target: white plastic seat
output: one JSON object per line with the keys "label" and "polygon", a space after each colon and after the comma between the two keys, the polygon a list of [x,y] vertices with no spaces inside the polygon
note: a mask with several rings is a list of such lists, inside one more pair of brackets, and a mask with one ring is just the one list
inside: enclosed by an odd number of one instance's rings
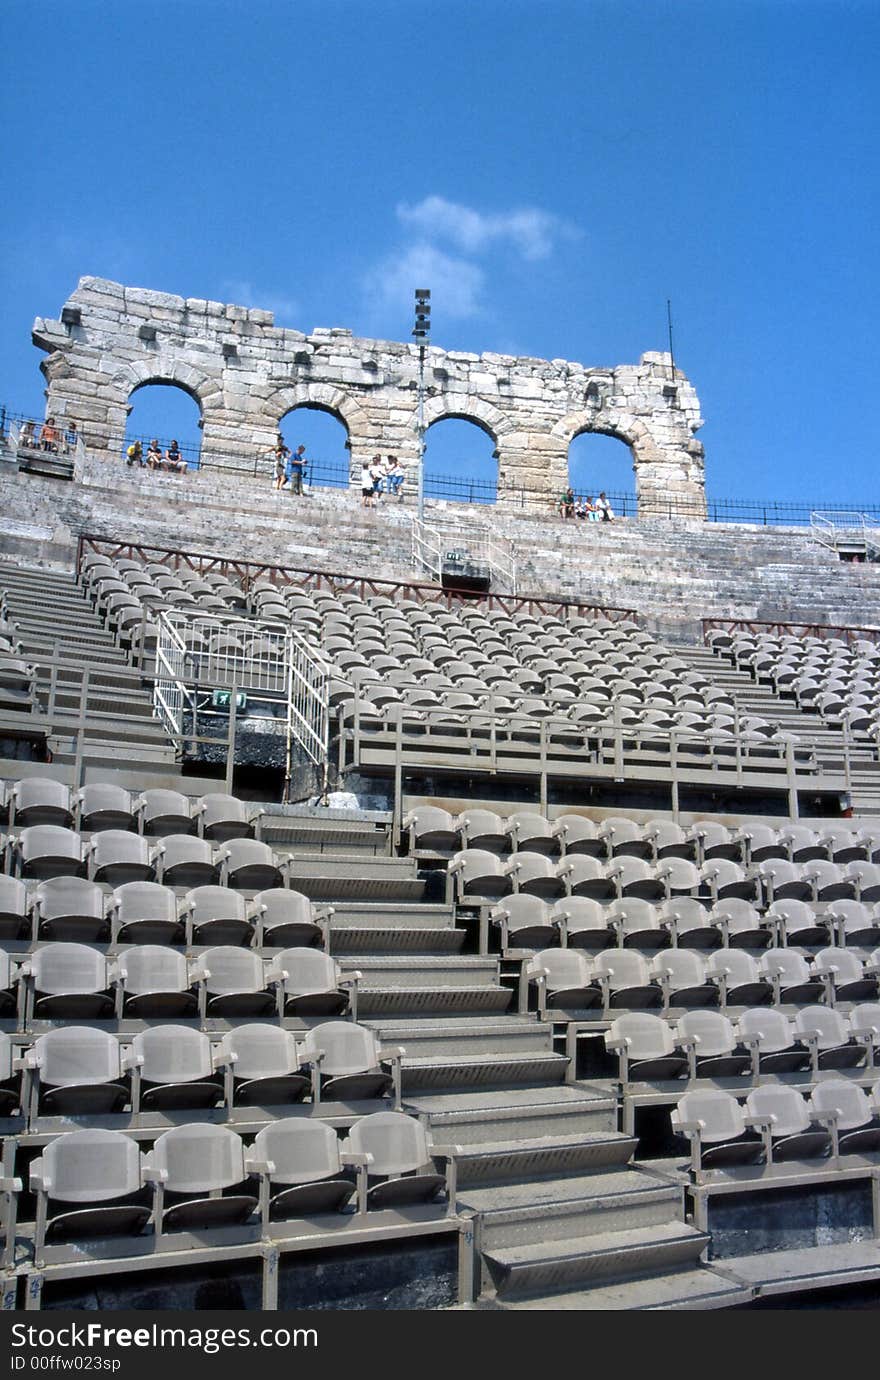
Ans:
{"label": "white plastic seat", "polygon": [[774,994],[773,984],[760,971],[757,961],[748,950],[726,948],[712,953],[707,960],[707,972],[719,986],[722,1006],[735,1005],[757,1006],[772,1002]]}
{"label": "white plastic seat", "polygon": [[257,892],[248,909],[249,920],[256,923],[256,942],[259,946],[282,947],[326,947],[328,923],[333,908],[314,903],[302,893],[286,888],[275,888]]}
{"label": "white plastic seat", "polygon": [[866,903],[877,902],[880,898],[880,865],[872,862],[863,862],[858,861],[846,864],[845,873],[854,883],[856,899]]}
{"label": "white plastic seat", "polygon": [[54,1029],[38,1037],[24,1054],[25,1080],[23,1096],[31,1123],[40,1115],[66,1117],[120,1112],[131,1098],[128,1082],[129,1061],[125,1058],[117,1038],[103,1029],[87,1026],[69,1026]]}
{"label": "white plastic seat", "polygon": [[465,810],[457,817],[456,824],[461,838],[462,850],[476,849],[499,854],[506,852],[510,842],[503,820],[493,812],[485,810]]}
{"label": "white plastic seat", "polygon": [[653,849],[650,841],[644,837],[641,825],[627,818],[607,817],[598,824],[597,836],[605,844],[608,858],[626,856],[646,860],[653,859]]}
{"label": "white plastic seat", "polygon": [[813,1005],[799,1010],[795,1017],[795,1027],[801,1040],[810,1050],[814,1073],[828,1069],[854,1068],[864,1063],[866,1055],[864,1044],[853,1040],[849,1023],[838,1010],[825,1006]]}
{"label": "white plastic seat", "polygon": [[416,1119],[399,1112],[379,1112],[361,1118],[353,1125],[343,1146],[343,1154],[362,1156],[366,1159],[367,1177],[382,1176],[383,1181],[368,1187],[367,1206],[376,1209],[398,1208],[418,1203],[432,1203],[445,1194],[446,1177],[435,1172],[431,1158],[432,1144],[425,1127]]}
{"label": "white plastic seat", "polygon": [[[618,898],[640,898],[653,901],[659,901],[667,898],[667,889],[664,882],[655,871],[653,864],[641,858],[623,854],[615,856],[606,866],[606,876],[614,883]],[[663,870],[670,868],[672,864],[668,862],[659,865]]]}
{"label": "white plastic seat", "polygon": [[240,838],[230,840],[219,848],[216,855],[216,862],[222,866],[222,881],[224,885],[249,890],[258,891],[281,886],[283,882],[282,872],[277,858],[269,846],[257,840]]}
{"label": "white plastic seat", "polygon": [[802,875],[812,889],[812,901],[817,902],[829,902],[854,898],[856,887],[856,880],[851,876],[846,876],[841,866],[827,860],[813,860],[802,864]]}
{"label": "white plastic seat", "polygon": [[[254,1141],[249,1157],[250,1164],[269,1166],[261,1174],[264,1204],[262,1213],[264,1220],[283,1221],[342,1211],[347,1206],[355,1191],[355,1184],[343,1176],[349,1157],[344,1154],[341,1141],[332,1127],[319,1121],[287,1118],[279,1120],[260,1131]],[[277,1185],[284,1186],[273,1193]]]}
{"label": "white plastic seat", "polygon": [[[34,1253],[36,1262],[41,1262],[46,1245],[120,1237],[141,1237],[150,1219],[152,1210],[146,1201],[136,1201],[142,1187],[141,1158],[137,1142],[119,1131],[99,1129],[69,1131],[49,1142],[30,1166],[30,1187],[37,1199]],[[68,1209],[54,1212],[56,1205]]]}
{"label": "white plastic seat", "polygon": [[154,855],[156,860],[158,880],[166,885],[194,888],[210,885],[216,881],[218,874],[218,863],[214,855],[214,848],[210,841],[187,834],[176,834],[170,833],[162,836],[155,846]]}
{"label": "white plastic seat", "polygon": [[22,778],[14,784],[7,794],[7,804],[10,826],[56,825],[66,828],[71,825],[73,818],[73,809],[70,790],[67,785],[47,777]]}
{"label": "white plastic seat", "polygon": [[655,876],[663,886],[667,901],[674,896],[696,895],[701,879],[700,873],[694,863],[684,858],[673,856],[662,859],[654,864]]}
{"label": "white plastic seat", "polygon": [[725,1091],[698,1089],[684,1094],[672,1112],[672,1128],[676,1134],[686,1137],[690,1143],[692,1170],[697,1174],[706,1169],[758,1164],[764,1162],[765,1152],[763,1138],[756,1133],[755,1127],[766,1124],[766,1118],[744,1113],[737,1100]]}
{"label": "white plastic seat", "polygon": [[33,894],[32,907],[34,934],[39,940],[62,940],[92,942],[102,941],[109,937],[110,927],[106,914],[105,894],[98,885],[81,878],[71,877],[58,877],[41,882]]}
{"label": "white plastic seat", "polygon": [[115,887],[134,881],[155,880],[154,850],[149,840],[141,836],[118,830],[105,830],[93,836],[85,850],[89,863],[90,876],[92,880],[106,882]]}
{"label": "white plastic seat", "polygon": [[709,920],[720,930],[724,947],[763,950],[769,945],[773,937],[772,930],[764,924],[760,915],[752,903],[743,898],[731,897],[715,903],[709,913]]}
{"label": "white plastic seat", "polygon": [[664,995],[664,1005],[667,1010],[672,1006],[690,1009],[697,1008],[718,1007],[720,995],[717,983],[709,981],[706,961],[698,951],[683,949],[671,949],[655,955],[651,963],[652,978],[659,983]]}
{"label": "white plastic seat", "polygon": [[54,1020],[101,1019],[113,1017],[115,1004],[111,990],[114,980],[114,968],[103,953],[84,944],[59,942],[47,944],[33,951],[20,969],[20,976],[26,983],[27,998],[25,1019]]}
{"label": "white plastic seat", "polygon": [[286,948],[278,953],[275,961],[279,977],[283,1014],[301,1016],[335,1016],[347,1011],[351,1004],[353,1020],[356,1020],[356,995],[359,973],[353,972],[343,974],[334,960],[318,948]]}
{"label": "white plastic seat", "polygon": [[810,1111],[816,1120],[827,1120],[831,1131],[834,1153],[873,1154],[880,1150],[880,1121],[863,1089],[855,1083],[837,1079],[826,1079],[817,1083],[810,1098]]}
{"label": "white plastic seat", "polygon": [[814,831],[802,825],[790,824],[781,827],[778,831],[779,840],[785,848],[789,860],[793,862],[804,862],[827,857],[827,853],[823,842]]}
{"label": "white plastic seat", "polygon": [[827,1156],[832,1148],[829,1130],[813,1120],[803,1095],[796,1088],[769,1085],[752,1090],[745,1101],[748,1114],[761,1119],[769,1119],[770,1160],[780,1162]]}
{"label": "white plastic seat", "polygon": [[759,878],[767,905],[772,907],[775,902],[786,900],[810,900],[812,892],[810,882],[804,877],[802,865],[778,858],[769,858],[755,865],[754,874]]}
{"label": "white plastic seat", "polygon": [[135,804],[135,810],[141,832],[149,835],[186,834],[194,828],[190,799],[177,791],[162,789],[150,789],[143,792]]}
{"label": "white plastic seat", "polygon": [[616,941],[616,936],[609,923],[609,909],[590,897],[573,895],[566,897],[556,902],[550,913],[551,920],[559,927],[560,942],[563,946],[591,950],[599,950],[612,946]]}
{"label": "white plastic seat", "polygon": [[774,1001],[776,1005],[783,1003],[797,1005],[815,1003],[823,999],[826,989],[825,981],[813,974],[804,957],[793,949],[777,948],[768,951],[762,955],[759,966],[762,974],[772,982],[774,989]]}
{"label": "white plastic seat", "polygon": [[110,900],[109,910],[112,940],[118,943],[163,943],[172,944],[183,942],[185,935],[184,925],[179,916],[177,897],[171,888],[149,881],[131,881],[116,887]]}
{"label": "white plastic seat", "polygon": [[185,956],[166,945],[137,944],[117,955],[117,1012],[120,1017],[141,1019],[192,1018],[198,1014],[198,998]]}
{"label": "white plastic seat", "polygon": [[216,1107],[223,1097],[223,1084],[215,1075],[223,1066],[223,1053],[219,1047],[213,1048],[207,1036],[193,1027],[168,1024],[155,1026],[135,1035],[132,1042],[132,1053],[135,1061],[134,1076],[134,1102],[136,1111],[169,1111]]}
{"label": "white plastic seat", "polygon": [[458,899],[473,898],[497,899],[511,891],[511,882],[498,854],[481,849],[465,849],[455,854],[448,864],[447,873],[452,880]]}
{"label": "white plastic seat", "polygon": [[[158,1185],[154,1213],[157,1236],[176,1231],[195,1231],[246,1224],[256,1213],[259,1203],[257,1198],[246,1192],[228,1193],[229,1189],[244,1186],[247,1174],[243,1142],[232,1130],[211,1123],[176,1126],[158,1137],[144,1159],[144,1175]],[[165,1208],[166,1197],[170,1194],[181,1200]]]}
{"label": "white plastic seat", "polygon": [[602,989],[605,1009],[618,1008],[647,1009],[660,1007],[663,1002],[663,993],[658,984],[652,982],[650,966],[644,956],[636,950],[619,948],[600,951],[595,957],[595,973]]}
{"label": "white plastic seat", "polygon": [[[330,1021],[314,1027],[307,1032],[300,1051],[302,1061],[312,1066],[312,1100],[317,1104],[330,1099],[347,1101],[395,1095],[395,1104],[399,1108],[399,1063],[404,1051],[397,1047],[382,1047],[373,1032],[351,1021]],[[389,1075],[381,1066],[382,1062],[391,1062],[393,1070]]]}
{"label": "white plastic seat", "polygon": [[0,874],[0,940],[14,940],[24,937],[29,928],[28,918],[29,908],[28,892],[23,882],[13,877]]}
{"label": "white plastic seat", "polygon": [[579,854],[586,854],[596,857],[605,857],[605,842],[598,837],[598,827],[594,821],[584,816],[573,814],[565,814],[557,817],[553,824],[553,832],[559,840],[564,855]]}
{"label": "white plastic seat", "polygon": [[827,944],[830,937],[828,928],[823,919],[806,901],[792,899],[774,901],[769,907],[765,916],[765,923],[775,928],[777,935],[777,941],[783,945],[810,947]]}
{"label": "white plastic seat", "polygon": [[187,892],[180,904],[180,915],[186,926],[186,942],[190,944],[226,944],[241,945],[249,943],[254,933],[247,903],[239,893],[229,888],[213,885],[195,886]]}
{"label": "white plastic seat", "polygon": [[441,855],[450,854],[459,848],[460,832],[456,822],[448,812],[437,807],[427,806],[418,806],[406,814],[402,822],[403,828],[409,830],[411,851],[435,852]]}
{"label": "white plastic seat", "polygon": [[784,844],[779,838],[775,829],[764,825],[750,824],[737,831],[735,837],[744,843],[744,861],[747,866],[773,858],[788,859],[788,852]]}
{"label": "white plastic seat", "polygon": [[529,852],[515,852],[504,865],[505,874],[511,879],[515,893],[539,897],[547,901],[552,901],[562,896],[565,892],[565,883],[558,873],[557,866],[552,858],[543,853]]}
{"label": "white plastic seat", "polygon": [[135,819],[133,799],[130,792],[116,785],[91,784],[83,787],[74,797],[78,828],[93,832],[99,832],[107,829],[128,830],[134,827]]}
{"label": "white plastic seat", "polygon": [[669,858],[680,858],[687,861],[696,862],[697,842],[693,837],[689,837],[681,826],[671,821],[655,820],[647,823],[643,829],[643,838],[650,845],[654,862]]}
{"label": "white plastic seat", "polygon": [[613,879],[607,875],[605,863],[595,856],[589,854],[573,853],[566,853],[558,864],[557,873],[563,881],[568,895],[588,897],[595,899],[612,898],[617,895],[617,889]]}
{"label": "white plastic seat", "polygon": [[821,950],[814,956],[813,971],[829,979],[829,999],[834,1006],[839,1001],[852,1002],[871,1001],[878,996],[878,975],[865,970],[860,960],[852,950],[832,946]]}
{"label": "white plastic seat", "polygon": [[[736,898],[752,901],[757,899],[758,887],[754,876],[747,876],[742,867],[738,863],[723,857],[714,857],[704,863],[700,869],[701,886],[707,887],[714,908],[721,901]],[[773,866],[772,861],[761,866]]]}
{"label": "white plastic seat", "polygon": [[85,866],[82,842],[78,834],[62,826],[50,825],[35,825],[25,827],[17,837],[10,840],[13,860],[18,876],[42,880],[62,876],[78,877],[85,874]]}
{"label": "white plastic seat", "polygon": [[612,904],[608,913],[608,923],[617,935],[617,941],[620,946],[654,950],[667,947],[671,941],[669,931],[662,923],[658,906],[637,896],[627,897]]}
{"label": "white plastic seat", "polygon": [[199,798],[192,811],[200,836],[215,842],[225,842],[232,838],[253,838],[256,823],[264,812],[246,804],[234,796],[220,793],[209,793]]}
{"label": "white plastic seat", "polygon": [[678,1020],[675,1031],[677,1041],[688,1053],[690,1077],[729,1077],[742,1075],[750,1072],[751,1060],[749,1054],[740,1047],[734,1028],[729,1019],[720,1012],[695,1010],[688,1012]]}
{"label": "white plastic seat", "polygon": [[231,945],[219,945],[203,951],[199,959],[201,986],[201,1015],[205,1018],[223,1017],[250,1018],[269,1015],[276,1011],[277,1004],[275,988],[280,979],[280,973],[275,964],[265,965],[260,956],[251,950]]}
{"label": "white plastic seat", "polygon": [[809,1049],[799,1038],[793,1022],[780,1011],[770,1007],[744,1011],[739,1019],[736,1030],[738,1041],[752,1052],[753,1074],[782,1074],[804,1070],[810,1068],[811,1060]]}
{"label": "white plastic seat", "polygon": [[718,947],[722,940],[722,931],[714,922],[704,904],[696,898],[685,896],[674,896],[663,903],[659,909],[659,922],[668,929],[674,946],[682,948],[704,950]]}
{"label": "white plastic seat", "polygon": [[300,1071],[299,1053],[293,1033],[265,1022],[237,1026],[223,1037],[221,1045],[231,1083],[229,1094],[230,1106],[281,1106],[301,1101],[310,1088],[310,1078]]}
{"label": "white plastic seat", "polygon": [[[544,1019],[548,1010],[562,1008],[591,1010],[603,1005],[603,996],[600,986],[596,984],[593,966],[590,959],[581,951],[569,948],[539,950],[523,964],[522,979],[524,987],[536,987],[538,1014]],[[523,1011],[527,1008],[526,993],[523,989],[521,1003]]]}
{"label": "white plastic seat", "polygon": [[687,1074],[688,1059],[676,1045],[668,1022],[661,1017],[647,1012],[631,1012],[618,1017],[612,1021],[604,1038],[606,1050],[617,1054],[619,1062],[619,1078],[622,1084],[632,1080],[659,1081],[680,1078]]}
{"label": "white plastic seat", "polygon": [[742,860],[742,844],[734,838],[730,829],[723,825],[709,821],[701,821],[691,827],[686,836],[695,842],[697,850],[697,862],[700,866],[710,860],[724,859],[737,862]]}
{"label": "white plastic seat", "polygon": [[498,925],[500,933],[500,946],[503,951],[513,948],[548,948],[558,940],[559,934],[550,906],[547,901],[536,895],[521,893],[507,897],[490,911],[488,919]]}
{"label": "white plastic seat", "polygon": [[824,913],[823,919],[834,927],[838,946],[845,947],[849,945],[870,947],[880,943],[880,917],[864,902],[848,899],[832,902]]}

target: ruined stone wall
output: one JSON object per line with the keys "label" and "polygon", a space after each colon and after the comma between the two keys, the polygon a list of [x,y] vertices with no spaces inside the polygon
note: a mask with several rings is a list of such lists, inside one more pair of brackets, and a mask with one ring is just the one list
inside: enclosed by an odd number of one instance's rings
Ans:
{"label": "ruined stone wall", "polygon": [[[316,329],[310,334],[275,326],[272,312],[129,287],[103,279],[85,277],[64,306],[60,319],[36,318],[32,341],[48,354],[41,366],[47,380],[47,413],[78,420],[93,453],[116,457],[125,430],[132,392],[147,383],[174,383],[189,392],[201,408],[202,452],[252,458],[273,443],[281,416],[299,405],[318,407],[334,413],[347,427],[353,479],[365,457],[392,452],[410,466],[419,458],[416,423],[419,358],[417,346],[355,337],[347,329]],[[498,498],[543,505],[568,482],[568,448],[573,437],[588,430],[614,436],[630,447],[641,511],[674,512],[677,499],[690,516],[705,514],[704,449],[694,435],[702,424],[696,391],[665,353],[649,352],[635,365],[591,369],[575,362],[427,348],[425,425],[450,416],[478,423],[493,439],[499,464]]]}

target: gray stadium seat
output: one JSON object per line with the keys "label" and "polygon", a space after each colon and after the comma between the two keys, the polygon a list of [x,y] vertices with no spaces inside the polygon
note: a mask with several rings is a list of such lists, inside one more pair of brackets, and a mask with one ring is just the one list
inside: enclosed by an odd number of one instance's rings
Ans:
{"label": "gray stadium seat", "polygon": [[[346,1101],[394,1095],[396,1110],[400,1105],[400,1087],[399,1064],[404,1051],[397,1047],[383,1047],[373,1032],[351,1021],[330,1021],[314,1027],[307,1032],[300,1051],[301,1060],[312,1068],[312,1097],[315,1104],[332,1100]],[[392,1072],[388,1073],[381,1067],[382,1063],[392,1063]]]}
{"label": "gray stadium seat", "polygon": [[829,1007],[816,1005],[807,1007],[797,1012],[794,1023],[799,1038],[810,1050],[814,1076],[821,1070],[851,1068],[857,1067],[865,1061],[866,1054],[864,1045],[852,1039],[849,1023],[840,1012]]}
{"label": "gray stadium seat", "polygon": [[771,1003],[774,995],[774,985],[760,970],[757,962],[752,953],[745,949],[728,949],[719,950],[709,955],[707,962],[707,973],[719,986],[722,1006],[735,1005],[757,1006]]}
{"label": "gray stadium seat", "polygon": [[255,942],[260,946],[281,947],[326,947],[332,907],[314,903],[306,896],[294,890],[285,888],[275,888],[257,892],[248,909],[249,919],[256,924]]}
{"label": "gray stadium seat", "polygon": [[590,959],[578,949],[545,949],[537,952],[522,965],[520,1006],[524,1012],[528,1005],[528,989],[534,985],[537,996],[537,1008],[541,1019],[546,1019],[548,1010],[562,1008],[566,1010],[592,1010],[603,1006],[603,995]]}
{"label": "gray stadium seat", "polygon": [[200,1012],[194,977],[184,955],[165,945],[137,944],[117,955],[117,1013],[119,1017],[143,1019],[172,1019],[193,1018]]}
{"label": "gray stadium seat", "polygon": [[176,1111],[215,1107],[222,1100],[224,1088],[216,1073],[224,1067],[222,1049],[212,1046],[207,1036],[192,1027],[176,1025],[158,1025],[136,1034],[132,1042],[132,1051],[135,1061],[133,1083],[134,1110]]}
{"label": "gray stadium seat", "polygon": [[33,951],[22,965],[20,972],[26,991],[25,1020],[56,1020],[105,1019],[113,1016],[115,1003],[111,992],[114,982],[114,969],[105,954],[84,944],[59,942],[47,944]]}
{"label": "gray stadium seat", "polygon": [[368,1188],[367,1207],[379,1209],[406,1207],[413,1204],[434,1202],[445,1193],[446,1177],[435,1172],[431,1158],[432,1145],[424,1126],[414,1118],[398,1112],[378,1112],[362,1118],[353,1125],[343,1146],[343,1154],[365,1157],[367,1179],[382,1176],[382,1180]]}
{"label": "gray stadium seat", "polygon": [[266,965],[259,955],[248,949],[229,945],[214,947],[204,950],[199,957],[200,978],[200,1005],[202,1018],[227,1017],[241,1017],[250,1018],[274,1014],[277,1007],[275,987],[280,980],[280,971],[275,964]]}
{"label": "gray stadium seat", "polygon": [[186,943],[199,945],[222,944],[243,945],[249,943],[254,933],[254,927],[249,915],[249,905],[239,893],[227,887],[212,885],[199,885],[188,891],[181,900],[179,913],[186,926]]}
{"label": "gray stadium seat", "polygon": [[29,929],[29,903],[27,890],[23,882],[13,877],[0,874],[0,940],[15,940],[24,937]]}
{"label": "gray stadium seat", "polygon": [[221,1047],[228,1071],[227,1101],[230,1106],[280,1106],[300,1102],[310,1089],[311,1079],[301,1072],[298,1049],[293,1033],[265,1022],[237,1026],[222,1038]]}
{"label": "gray stadium seat", "polygon": [[832,1136],[833,1154],[875,1154],[880,1148],[880,1121],[863,1089],[855,1083],[838,1079],[828,1079],[818,1082],[810,1097],[809,1110],[814,1119],[828,1125]]}
{"label": "gray stadium seat", "polygon": [[764,1074],[782,1074],[809,1069],[811,1062],[810,1051],[800,1039],[792,1021],[778,1010],[771,1008],[745,1010],[739,1019],[736,1032],[739,1042],[751,1051],[753,1075]]}
{"label": "gray stadium seat", "polygon": [[125,831],[107,830],[94,835],[85,847],[85,855],[89,864],[89,874],[92,880],[106,882],[115,888],[127,882],[155,880],[155,859],[154,848],[146,838]]}
{"label": "gray stadium seat", "polygon": [[706,961],[701,954],[693,950],[670,949],[656,954],[651,963],[652,977],[659,983],[664,995],[664,1006],[668,1010],[671,1006],[685,1008],[718,1007],[720,994],[718,984],[709,980]]}
{"label": "gray stadium seat", "polygon": [[[183,1231],[194,1232],[243,1225],[256,1215],[258,1198],[246,1192],[229,1193],[229,1189],[244,1187],[247,1173],[243,1143],[236,1133],[218,1125],[194,1124],[177,1126],[157,1137],[152,1148],[144,1158],[144,1177],[155,1184],[156,1192],[154,1222],[157,1238],[168,1232]],[[178,1200],[165,1207],[168,1194]]]}
{"label": "gray stadium seat", "polygon": [[116,943],[163,943],[172,944],[184,942],[185,934],[184,925],[179,916],[177,897],[172,889],[152,881],[131,881],[116,887],[110,899],[109,908],[112,940]]}
{"label": "gray stadium seat", "polygon": [[828,1130],[813,1119],[803,1096],[796,1088],[780,1086],[766,1086],[750,1091],[745,1104],[747,1112],[756,1118],[769,1120],[769,1149],[768,1162],[781,1162],[827,1156],[831,1149],[831,1138]]}
{"label": "gray stadium seat", "polygon": [[61,940],[95,942],[106,940],[110,934],[110,924],[106,914],[106,900],[104,891],[96,884],[77,877],[58,877],[41,882],[32,895],[33,936],[41,940]]}
{"label": "gray stadium seat", "polygon": [[334,960],[327,954],[317,948],[303,947],[280,950],[275,959],[279,983],[279,1009],[284,1015],[307,1016],[332,1016],[341,1014],[351,1008],[352,1020],[357,1020],[357,985],[361,975],[355,971],[343,974]]}
{"label": "gray stadium seat", "polygon": [[688,1054],[690,1077],[732,1077],[750,1072],[751,1062],[749,1054],[740,1048],[734,1028],[728,1018],[720,1012],[695,1010],[688,1012],[678,1020],[675,1030],[676,1041]]}
{"label": "gray stadium seat", "polygon": [[705,1169],[759,1164],[765,1160],[764,1140],[755,1131],[768,1125],[769,1118],[763,1115],[757,1116],[744,1112],[734,1097],[722,1090],[695,1090],[684,1094],[672,1113],[672,1128],[675,1133],[687,1138],[691,1147],[691,1168],[697,1176]]}
{"label": "gray stadium seat", "polygon": [[[119,1131],[99,1129],[71,1131],[49,1142],[30,1167],[30,1188],[37,1198],[34,1252],[36,1263],[41,1263],[45,1246],[70,1242],[101,1240],[114,1237],[140,1237],[152,1216],[149,1203],[137,1200],[142,1187],[141,1158],[137,1142]],[[53,1211],[57,1207],[68,1206],[66,1211]]]}
{"label": "gray stadium seat", "polygon": [[74,795],[77,825],[79,829],[95,832],[108,829],[129,830],[135,826],[134,803],[130,792],[116,785],[93,784],[85,786]]}
{"label": "gray stadium seat", "polygon": [[645,1012],[631,1012],[612,1020],[604,1039],[606,1050],[619,1056],[619,1081],[624,1084],[630,1081],[660,1081],[687,1076],[688,1059],[676,1045],[670,1026],[662,1017]]}
{"label": "gray stadium seat", "polygon": [[770,949],[763,954],[759,965],[762,973],[774,986],[774,1004],[778,1005],[782,1003],[799,1005],[815,1003],[822,1000],[826,991],[825,981],[813,973],[803,956],[794,949]]}
{"label": "gray stadium seat", "polygon": [[603,993],[603,1003],[606,1014],[611,1008],[625,1008],[644,1009],[659,1008],[663,1002],[663,993],[658,984],[652,982],[650,966],[644,956],[636,950],[618,949],[607,949],[595,954],[594,971]]}
{"label": "gray stadium seat", "polygon": [[278,1121],[258,1132],[247,1160],[254,1173],[259,1171],[261,1179],[262,1217],[264,1221],[284,1221],[343,1211],[354,1194],[356,1186],[344,1176],[349,1161],[332,1126],[316,1121],[287,1119]]}
{"label": "gray stadium seat", "polygon": [[209,793],[199,798],[192,811],[200,836],[216,842],[225,842],[233,838],[254,838],[255,827],[266,811],[248,805],[231,795]]}
{"label": "gray stadium seat", "polygon": [[70,791],[67,785],[47,777],[22,778],[13,784],[7,795],[7,806],[10,826],[55,825],[68,828],[73,822],[73,810]]}
{"label": "gray stadium seat", "polygon": [[18,876],[42,880],[64,876],[77,877],[85,874],[85,865],[82,841],[77,833],[64,827],[51,825],[26,826],[17,837],[10,840],[13,865]]}
{"label": "gray stadium seat", "polygon": [[162,789],[145,790],[135,803],[135,811],[140,831],[148,835],[185,834],[191,832],[194,826],[189,798],[177,791]]}
{"label": "gray stadium seat", "polygon": [[256,839],[231,839],[217,850],[216,861],[222,866],[221,880],[224,885],[249,890],[257,891],[281,886],[283,882],[282,872],[275,854],[269,846]]}

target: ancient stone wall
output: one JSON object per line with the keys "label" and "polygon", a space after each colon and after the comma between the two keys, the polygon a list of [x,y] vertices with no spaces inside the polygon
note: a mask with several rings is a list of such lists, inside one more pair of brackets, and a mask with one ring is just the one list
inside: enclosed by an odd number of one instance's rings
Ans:
{"label": "ancient stone wall", "polygon": [[[201,407],[202,453],[251,459],[273,443],[280,419],[292,408],[305,405],[333,412],[346,426],[354,481],[363,458],[390,451],[410,466],[419,457],[416,424],[419,359],[417,346],[355,337],[347,329],[316,329],[310,334],[275,326],[272,312],[129,287],[103,279],[85,277],[64,306],[60,319],[36,318],[32,341],[48,355],[41,365],[47,381],[47,413],[77,420],[93,453],[118,456],[134,390],[149,383],[173,383],[185,389]],[[498,498],[543,505],[568,482],[568,446],[574,437],[587,430],[617,437],[630,448],[641,512],[705,514],[704,451],[695,434],[702,424],[696,391],[666,353],[649,352],[636,364],[597,369],[566,361],[427,348],[425,425],[447,417],[465,418],[481,426],[493,439],[498,461]]]}

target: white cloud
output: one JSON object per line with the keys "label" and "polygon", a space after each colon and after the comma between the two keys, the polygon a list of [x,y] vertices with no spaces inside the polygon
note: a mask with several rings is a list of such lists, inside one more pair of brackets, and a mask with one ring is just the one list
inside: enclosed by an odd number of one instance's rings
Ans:
{"label": "white cloud", "polygon": [[401,223],[416,230],[430,240],[445,240],[467,254],[478,254],[494,243],[508,243],[524,260],[533,261],[549,257],[560,238],[575,238],[578,233],[576,227],[558,216],[535,207],[524,207],[493,214],[487,214],[432,194],[416,204],[398,203],[396,213]]}
{"label": "white cloud", "polygon": [[250,280],[225,280],[221,285],[224,299],[232,304],[272,311],[275,315],[277,324],[289,323],[300,315],[301,309],[297,300],[272,292],[264,292],[256,288]]}
{"label": "white cloud", "polygon": [[432,292],[443,304],[444,315],[450,318],[464,319],[477,315],[481,307],[481,296],[484,284],[484,274],[480,267],[463,259],[448,255],[427,242],[421,241],[400,253],[389,255],[371,271],[364,283],[368,296],[380,308],[411,313],[414,287],[430,286]]}

